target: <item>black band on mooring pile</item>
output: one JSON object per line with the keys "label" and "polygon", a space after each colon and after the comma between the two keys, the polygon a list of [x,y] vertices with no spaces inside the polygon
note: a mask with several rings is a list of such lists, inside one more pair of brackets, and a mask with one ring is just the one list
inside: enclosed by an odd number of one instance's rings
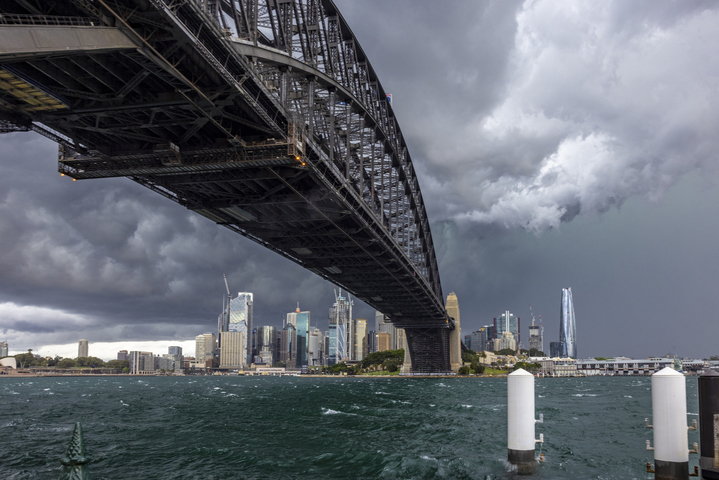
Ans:
{"label": "black band on mooring pile", "polygon": [[688,462],[676,462],[664,461],[655,459],[655,472],[654,476],[655,480],[689,480],[689,466]]}
{"label": "black band on mooring pile", "polygon": [[517,467],[517,473],[522,474],[530,474],[535,472],[537,468],[537,462],[535,458],[535,450],[526,450],[522,451],[518,450],[508,449],[508,459],[509,463]]}

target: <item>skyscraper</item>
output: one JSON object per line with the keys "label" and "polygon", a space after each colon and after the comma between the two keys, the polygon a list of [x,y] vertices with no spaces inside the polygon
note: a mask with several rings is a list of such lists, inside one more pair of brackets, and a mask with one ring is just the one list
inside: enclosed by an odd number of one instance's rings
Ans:
{"label": "skyscraper", "polygon": [[542,341],[542,337],[540,331],[540,325],[529,325],[529,349],[535,349],[539,351],[543,351]]}
{"label": "skyscraper", "polygon": [[287,315],[287,322],[295,326],[296,330],[296,353],[295,357],[296,361],[296,367],[300,368],[305,365],[309,365],[308,360],[308,343],[310,316],[310,311],[301,312],[299,306],[299,301],[295,312],[289,313]]}
{"label": "skyscraper", "polygon": [[80,339],[79,341],[78,352],[78,357],[88,357],[88,341],[84,339]]}
{"label": "skyscraper", "polygon": [[322,365],[322,350],[323,334],[318,328],[314,327],[310,331],[308,339],[308,366],[317,366]]}
{"label": "skyscraper", "polygon": [[287,323],[281,332],[280,337],[280,345],[279,360],[283,362],[287,368],[295,368],[296,364],[296,345],[297,341],[296,334],[296,327],[291,323]]}
{"label": "skyscraper", "polygon": [[519,317],[515,317],[511,312],[507,311],[494,320],[495,332],[495,338],[500,340],[505,330],[514,336],[516,346],[519,346],[521,338],[520,335],[521,322]]}
{"label": "skyscraper", "polygon": [[261,326],[256,329],[256,342],[257,356],[270,359],[269,363],[273,365],[278,361],[277,341],[278,331],[276,327],[272,326]]}
{"label": "skyscraper", "polygon": [[363,319],[355,319],[355,337],[354,344],[355,354],[353,360],[359,361],[363,359],[366,355],[367,343],[366,337],[367,331],[367,321]]}
{"label": "skyscraper", "polygon": [[245,344],[243,348],[243,354],[246,364],[251,364],[253,360],[252,355],[252,331],[253,309],[253,294],[248,292],[239,292],[237,297],[230,301],[230,314],[229,318],[228,331],[245,332],[244,338]]}
{"label": "skyscraper", "polygon": [[560,317],[560,356],[564,357],[577,358],[576,331],[575,315],[571,288],[563,288],[562,293]]}
{"label": "skyscraper", "polygon": [[394,324],[389,321],[384,315],[381,316],[382,321],[379,323],[377,332],[379,333],[381,332],[390,334],[389,349],[396,349],[396,341],[397,329]]}
{"label": "skyscraper", "polygon": [[8,356],[8,344],[5,340],[4,342],[0,342],[0,358]]}
{"label": "skyscraper", "polygon": [[347,327],[351,324],[353,302],[348,294],[346,299],[342,294],[341,288],[338,296],[336,293],[336,301],[333,306],[329,310],[329,354],[328,365],[342,362],[350,359],[350,349],[352,345],[353,338],[349,338],[349,334],[354,332],[354,328],[350,329]]}
{"label": "skyscraper", "polygon": [[195,364],[201,368],[212,368],[215,358],[216,340],[216,336],[210,332],[206,334],[197,335],[196,339]]}
{"label": "skyscraper", "polygon": [[[243,355],[246,348],[245,334],[247,332],[233,331],[222,332],[220,343],[220,359],[219,364],[220,368],[229,369],[240,369],[246,367],[246,357]],[[197,352],[195,357],[199,359],[201,352]]]}
{"label": "skyscraper", "polygon": [[446,302],[446,307],[447,314],[455,320],[455,329],[451,331],[449,336],[450,344],[450,362],[452,371],[457,371],[461,365],[461,340],[460,313],[457,296],[454,292],[448,294]]}

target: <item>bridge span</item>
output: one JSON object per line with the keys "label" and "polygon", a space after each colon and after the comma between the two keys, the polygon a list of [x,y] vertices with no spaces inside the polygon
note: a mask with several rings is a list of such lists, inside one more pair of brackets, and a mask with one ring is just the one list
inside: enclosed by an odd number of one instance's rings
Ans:
{"label": "bridge span", "polygon": [[414,372],[442,372],[459,366],[459,333],[445,309],[432,237],[421,191],[407,145],[382,85],[346,21],[331,0],[66,0],[58,3],[39,0],[5,0],[0,7],[0,132],[35,131],[59,143],[59,172],[78,180],[124,176],[274,251],[348,291],[386,315],[396,326],[404,328]]}

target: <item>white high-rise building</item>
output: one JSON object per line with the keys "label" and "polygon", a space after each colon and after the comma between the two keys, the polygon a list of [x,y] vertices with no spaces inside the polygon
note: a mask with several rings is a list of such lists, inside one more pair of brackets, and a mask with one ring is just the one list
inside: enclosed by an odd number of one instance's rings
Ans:
{"label": "white high-rise building", "polygon": [[245,336],[245,332],[229,331],[223,333],[221,338],[220,353],[220,368],[237,369],[241,369],[246,368],[246,358],[244,354],[246,347]]}
{"label": "white high-rise building", "polygon": [[84,339],[80,339],[79,341],[78,350],[78,357],[88,357],[88,349],[89,351],[88,341]]}
{"label": "white high-rise building", "polygon": [[4,342],[0,342],[0,358],[8,356],[8,344],[5,340]]}
{"label": "white high-rise building", "polygon": [[215,335],[211,333],[198,335],[196,338],[195,361],[195,368],[212,368],[215,357],[216,341]]}
{"label": "white high-rise building", "polygon": [[352,312],[353,302],[349,295],[343,297],[341,288],[333,306],[329,311],[329,355],[328,364],[331,365],[351,359],[353,355],[352,351],[352,347],[354,339],[354,331],[352,319]]}

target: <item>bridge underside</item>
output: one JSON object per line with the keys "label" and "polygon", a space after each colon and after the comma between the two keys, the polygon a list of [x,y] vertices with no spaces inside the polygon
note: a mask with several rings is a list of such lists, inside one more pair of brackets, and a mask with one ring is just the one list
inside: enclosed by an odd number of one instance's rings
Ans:
{"label": "bridge underside", "polygon": [[341,287],[388,316],[398,327],[405,328],[414,371],[428,372],[449,371],[449,332],[455,325],[445,312],[433,243],[419,185],[406,143],[377,76],[345,21],[330,0],[290,0],[259,2],[252,0],[69,0],[62,2],[8,0],[0,4],[0,132],[33,130],[60,143],[59,172],[79,180],[124,176],[272,250]]}

